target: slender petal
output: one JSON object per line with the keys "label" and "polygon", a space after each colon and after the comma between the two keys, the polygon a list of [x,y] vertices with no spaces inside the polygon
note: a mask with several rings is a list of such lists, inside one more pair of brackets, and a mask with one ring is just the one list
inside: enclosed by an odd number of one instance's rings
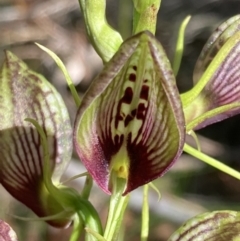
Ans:
{"label": "slender petal", "polygon": [[119,50],[95,80],[83,99],[75,121],[74,138],[75,147],[80,158],[99,186],[107,193],[111,193],[110,175],[112,171],[116,171],[120,177],[128,179],[124,194],[163,175],[181,154],[184,141],[185,126],[179,94],[176,88],[174,76],[167,58],[160,44],[151,33],[146,31],[136,35],[123,43]]}
{"label": "slender petal", "polygon": [[[70,160],[72,152],[72,142],[71,138],[72,134],[69,117],[65,106],[61,97],[50,83],[40,75],[32,71],[19,59],[10,52],[6,52],[6,59],[0,73],[0,166],[0,183],[17,199],[33,210],[39,217],[57,213],[60,207],[58,203],[54,201],[44,185],[43,176],[43,154],[40,137],[37,131],[30,122],[25,121],[26,117],[36,120],[43,129],[48,139],[48,144],[50,152],[50,168],[54,183],[58,181]],[[55,225],[65,225],[66,220],[61,223]]]}

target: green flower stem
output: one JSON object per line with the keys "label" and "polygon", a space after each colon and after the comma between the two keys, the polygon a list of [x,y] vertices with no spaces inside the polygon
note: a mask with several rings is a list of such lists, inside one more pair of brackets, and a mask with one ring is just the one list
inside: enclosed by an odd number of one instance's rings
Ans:
{"label": "green flower stem", "polygon": [[87,233],[92,235],[92,237],[93,237],[98,241],[106,241],[106,239],[104,239],[104,237],[98,233],[89,228],[85,228],[85,229]]}
{"label": "green flower stem", "polygon": [[92,177],[88,174],[87,174],[84,185],[83,189],[81,193],[82,198],[88,199],[89,198],[93,183]]}
{"label": "green flower stem", "polygon": [[83,223],[80,216],[76,214],[73,222],[73,229],[71,233],[71,235],[69,241],[78,241],[80,237],[81,233],[83,229]]}
{"label": "green flower stem", "polygon": [[177,76],[180,66],[182,58],[184,47],[184,36],[186,27],[191,17],[192,16],[187,16],[183,21],[180,27],[178,37],[176,46],[174,59],[173,64],[173,71],[175,76]]}
{"label": "green flower stem", "polygon": [[114,241],[118,239],[118,236],[122,221],[125,210],[129,200],[129,195],[123,196],[122,195],[123,192],[125,188],[126,180],[122,178],[116,178],[114,182],[113,183],[113,192],[111,196],[109,208],[109,210],[107,222],[104,234],[104,238],[108,241]]}
{"label": "green flower stem", "polygon": [[149,209],[148,196],[149,186],[147,183],[143,188],[143,197],[142,214],[142,219],[141,236],[141,241],[147,241],[149,233]]}
{"label": "green flower stem", "polygon": [[143,31],[148,30],[154,34],[155,34],[156,30],[157,18],[157,14],[159,10],[161,2],[161,0],[133,0],[134,7],[133,20],[133,34],[139,33],[139,32]]}
{"label": "green flower stem", "polygon": [[79,0],[82,15],[83,15],[88,36],[90,39],[92,44],[96,51],[102,59],[104,63],[108,62],[111,58],[116,52],[121,44],[123,40],[119,33],[109,26],[106,20],[105,14],[106,6],[106,0]]}
{"label": "green flower stem", "polygon": [[120,2],[119,0],[118,17],[118,26],[119,32],[120,32],[123,39],[125,39],[131,36],[132,26],[132,2],[129,0],[121,0]]}
{"label": "green flower stem", "polygon": [[[76,209],[80,210],[77,212],[83,221],[84,221],[85,227],[93,231],[91,232],[97,233],[101,236],[103,232],[101,222],[98,213],[89,201],[82,198],[78,196],[78,204],[77,202],[78,208]],[[99,239],[94,236],[89,232],[87,232],[86,235],[85,240],[88,241],[99,241]]]}
{"label": "green flower stem", "polygon": [[192,147],[187,144],[185,144],[183,150],[187,153],[193,156],[210,165],[233,177],[240,180],[240,173],[237,171],[224,164],[213,158],[199,151]]}

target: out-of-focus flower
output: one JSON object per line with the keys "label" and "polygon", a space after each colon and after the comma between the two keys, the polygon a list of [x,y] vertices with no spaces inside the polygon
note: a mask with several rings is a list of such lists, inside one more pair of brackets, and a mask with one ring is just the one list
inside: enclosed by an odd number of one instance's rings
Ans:
{"label": "out-of-focus flower", "polygon": [[209,39],[205,45],[196,64],[193,77],[194,81],[194,87],[189,91],[181,95],[187,127],[187,131],[200,129],[206,126],[223,120],[240,113],[240,33],[240,14],[229,19],[218,27]]}
{"label": "out-of-focus flower", "polygon": [[5,222],[1,220],[0,221],[0,240],[3,241],[16,241],[18,240],[16,234],[9,224],[8,224]]}
{"label": "out-of-focus flower", "polygon": [[[69,196],[71,196],[70,191],[63,187],[56,187],[59,183],[59,179],[71,158],[72,152],[72,133],[69,116],[67,110],[61,97],[52,85],[43,77],[30,70],[23,62],[7,50],[5,60],[0,73],[0,182],[10,194],[30,208],[40,217],[59,215],[47,222],[56,227],[65,227],[71,223],[74,212],[73,208],[68,205]],[[48,163],[44,163],[44,156],[41,138],[35,127],[29,122],[24,119],[30,118],[38,122],[47,137],[47,144],[49,152],[49,158]]]}

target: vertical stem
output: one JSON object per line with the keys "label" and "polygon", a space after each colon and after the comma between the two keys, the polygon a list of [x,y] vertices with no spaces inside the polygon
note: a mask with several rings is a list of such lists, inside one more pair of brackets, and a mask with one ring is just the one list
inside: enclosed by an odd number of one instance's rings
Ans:
{"label": "vertical stem", "polygon": [[118,19],[118,25],[119,31],[123,39],[125,39],[132,35],[131,34],[132,28],[131,30],[132,24],[132,11],[133,5],[132,7],[132,2],[128,0],[120,0],[119,2]]}
{"label": "vertical stem", "polygon": [[78,241],[80,237],[81,233],[83,229],[83,223],[80,216],[76,214],[73,222],[73,228],[69,241]]}
{"label": "vertical stem", "polygon": [[149,211],[148,194],[149,186],[147,183],[143,188],[143,197],[142,214],[142,218],[141,235],[141,241],[147,241],[147,240],[149,233]]}
{"label": "vertical stem", "polygon": [[126,180],[122,178],[116,178],[114,182],[113,183],[113,192],[111,196],[109,210],[107,222],[104,234],[104,238],[108,241],[112,241],[117,240],[119,231],[121,226],[124,213],[129,200],[129,195],[123,196],[122,197],[123,190],[124,192]]}
{"label": "vertical stem", "polygon": [[133,22],[133,34],[139,33],[139,32],[147,30],[155,34],[156,30],[157,18],[157,14],[159,10],[161,2],[161,0],[133,0],[134,5]]}

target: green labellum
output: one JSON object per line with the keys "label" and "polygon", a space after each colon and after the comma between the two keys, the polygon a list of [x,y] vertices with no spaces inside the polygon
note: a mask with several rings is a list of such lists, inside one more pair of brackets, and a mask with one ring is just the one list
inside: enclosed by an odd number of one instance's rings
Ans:
{"label": "green labellum", "polygon": [[95,80],[86,94],[78,111],[74,132],[74,141],[76,149],[85,166],[101,188],[107,193],[111,193],[112,186],[109,182],[112,170],[116,172],[118,176],[127,180],[126,188],[124,194],[164,174],[181,153],[184,140],[185,127],[181,103],[173,74],[169,62],[161,45],[150,32],[142,32],[125,41],[118,51]]}

